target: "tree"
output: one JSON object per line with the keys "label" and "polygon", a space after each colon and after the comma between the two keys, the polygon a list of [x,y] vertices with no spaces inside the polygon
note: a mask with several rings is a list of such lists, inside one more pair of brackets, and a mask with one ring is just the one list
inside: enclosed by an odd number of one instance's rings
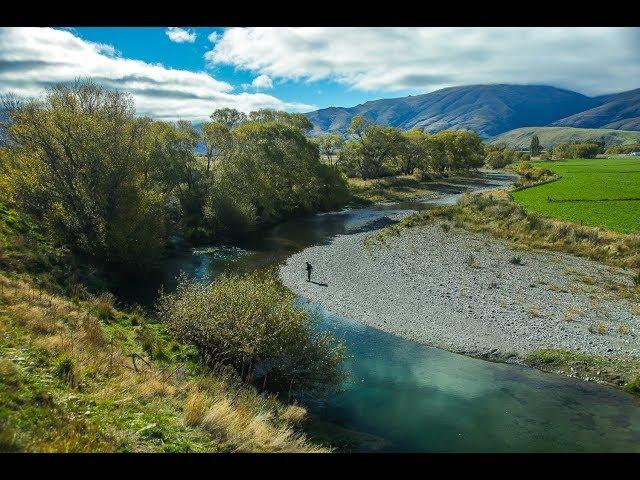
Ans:
{"label": "tree", "polygon": [[261,225],[272,223],[292,215],[339,207],[346,199],[346,182],[334,167],[320,163],[318,148],[300,128],[286,123],[256,120],[247,122],[232,131],[233,138],[232,147],[223,153],[223,159],[216,169],[211,192],[207,204],[207,217],[213,231],[223,236],[241,236]]}
{"label": "tree", "polygon": [[228,126],[223,123],[207,122],[202,125],[202,140],[205,147],[205,155],[207,159],[207,166],[206,171],[208,175],[211,169],[211,165],[213,157],[220,154],[231,146],[232,138],[231,132]]}
{"label": "tree", "polygon": [[221,124],[226,126],[230,130],[238,126],[247,121],[247,116],[243,113],[235,109],[229,108],[222,108],[216,110],[212,113],[210,117],[213,122]]}
{"label": "tree", "polygon": [[426,134],[417,128],[406,132],[402,132],[403,141],[399,148],[399,153],[397,157],[398,161],[397,167],[398,173],[405,174],[411,174],[417,168],[425,167],[426,157]]}
{"label": "tree", "polygon": [[318,142],[320,149],[321,154],[325,156],[329,164],[335,164],[335,159],[337,155],[345,140],[343,136],[339,134],[335,133],[327,133],[329,134],[322,135],[318,138]]}
{"label": "tree", "polygon": [[553,158],[556,159],[585,158],[595,158],[602,148],[602,145],[596,142],[586,142],[584,143],[569,143],[556,146],[553,151]]}
{"label": "tree", "polygon": [[530,154],[532,157],[536,157],[540,155],[541,151],[540,143],[539,140],[538,136],[534,134],[532,137],[530,147]]}
{"label": "tree", "polygon": [[300,113],[292,113],[270,109],[261,109],[249,113],[249,121],[270,122],[276,122],[292,126],[298,128],[304,132],[310,131],[313,127],[313,125],[305,115]]}
{"label": "tree", "polygon": [[[442,148],[444,148],[444,155],[446,158],[446,169],[451,171],[473,169],[481,167],[484,164],[485,154],[482,142],[479,136],[474,132],[463,130],[458,131],[446,130],[434,134],[434,138],[442,142]],[[442,164],[438,166],[442,169]]]}
{"label": "tree", "polygon": [[348,131],[350,135],[355,135],[362,140],[366,129],[369,127],[370,123],[361,115],[357,115],[352,118]]}
{"label": "tree", "polygon": [[499,169],[516,162],[526,162],[530,160],[530,157],[527,153],[516,151],[503,144],[499,145],[487,145],[485,149],[486,152],[485,157],[485,164],[488,168]]}
{"label": "tree", "polygon": [[174,124],[166,122],[157,122],[154,126],[154,133],[155,143],[152,149],[151,154],[154,167],[153,173],[155,181],[167,196],[172,227],[179,233],[193,241],[202,241],[207,237],[207,233],[202,230],[205,200],[209,182],[205,181],[205,177],[202,166],[193,151],[200,139],[198,133],[189,122],[183,121]]}
{"label": "tree", "polygon": [[402,153],[403,143],[403,138],[401,132],[395,128],[375,125],[371,125],[366,128],[361,141],[362,147],[361,153],[362,157],[360,167],[360,175],[363,179],[378,178],[382,176],[386,161]]}
{"label": "tree", "polygon": [[70,86],[57,86],[48,90],[44,97],[26,102],[11,111],[6,134],[11,145],[7,187],[18,206],[39,220],[53,238],[75,251],[127,270],[137,270],[149,265],[162,253],[165,241],[164,194],[148,180],[150,120],[136,118],[131,97],[123,92],[107,90],[89,81],[78,81]]}

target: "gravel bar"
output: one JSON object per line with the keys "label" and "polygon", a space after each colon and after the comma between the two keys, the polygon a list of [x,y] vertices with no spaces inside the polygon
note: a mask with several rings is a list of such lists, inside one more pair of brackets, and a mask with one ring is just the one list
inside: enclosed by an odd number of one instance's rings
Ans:
{"label": "gravel bar", "polygon": [[[370,232],[336,236],[329,244],[311,247],[290,257],[279,271],[280,278],[287,287],[308,300],[322,305],[330,312],[397,335],[446,350],[479,357],[516,361],[531,351],[542,348],[565,348],[590,354],[640,357],[640,314],[638,307],[604,285],[632,285],[632,273],[566,254],[556,252],[520,249],[499,239],[453,227],[446,231],[441,221],[426,226],[404,230],[400,236],[389,239],[387,246],[364,247],[364,241]],[[308,260],[313,266],[312,283],[306,281],[305,264]]]}

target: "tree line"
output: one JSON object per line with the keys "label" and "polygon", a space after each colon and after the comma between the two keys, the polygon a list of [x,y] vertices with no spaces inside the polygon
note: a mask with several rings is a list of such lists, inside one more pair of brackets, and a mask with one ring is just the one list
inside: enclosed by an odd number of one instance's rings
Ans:
{"label": "tree line", "polygon": [[[349,176],[369,179],[392,175],[410,174],[416,171],[441,173],[479,168],[484,164],[484,153],[482,141],[478,135],[470,131],[442,131],[435,134],[430,134],[417,129],[405,131],[392,127],[373,124],[360,115],[352,119],[347,138],[340,142],[335,133],[320,138],[320,145],[324,154],[333,156],[337,165]],[[335,153],[339,145],[339,153]]]}
{"label": "tree line", "polygon": [[406,175],[415,173],[425,176],[432,173],[437,174],[468,171],[485,166],[491,168],[501,168],[511,163],[530,159],[524,152],[518,152],[503,145],[485,145],[480,137],[474,132],[466,130],[446,130],[431,134],[418,129],[406,131],[396,128],[372,123],[362,116],[357,116],[352,119],[346,136],[331,132],[316,138],[325,162],[339,167],[347,176],[370,179],[394,175]]}
{"label": "tree line", "polygon": [[545,151],[541,155],[541,159],[546,160],[557,160],[583,158],[596,158],[597,155],[605,152],[605,142],[599,141],[589,141],[587,142],[582,142],[566,143],[558,145]]}
{"label": "tree line", "polygon": [[[144,270],[156,262],[175,238],[183,237],[193,241],[235,238],[292,215],[337,208],[347,201],[348,191],[345,178],[336,168],[320,161],[319,148],[305,135],[312,126],[304,115],[262,110],[246,114],[228,108],[215,111],[200,130],[187,121],[165,122],[136,116],[134,103],[129,93],[108,90],[88,81],[79,81],[72,85],[51,87],[43,97],[25,101],[6,98],[3,107],[0,143],[0,192],[18,208],[33,217],[51,237],[74,252],[106,265],[131,272]],[[199,144],[204,145],[205,155],[200,157],[194,152]]]}

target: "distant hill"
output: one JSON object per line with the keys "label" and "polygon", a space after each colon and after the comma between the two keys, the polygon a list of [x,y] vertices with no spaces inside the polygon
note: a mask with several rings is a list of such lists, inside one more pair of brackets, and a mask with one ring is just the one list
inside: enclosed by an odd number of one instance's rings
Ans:
{"label": "distant hill", "polygon": [[552,125],[588,128],[609,128],[623,130],[640,130],[640,88],[633,90],[616,94],[597,97],[594,100],[599,104],[593,108],[575,114],[557,121]]}
{"label": "distant hill", "polygon": [[625,144],[640,143],[640,131],[629,131],[610,129],[597,129],[562,127],[525,127],[512,130],[497,136],[491,139],[490,143],[502,143],[512,148],[519,149],[528,149],[533,135],[537,135],[543,148],[555,147],[555,146],[563,143],[580,142],[591,140],[604,141],[608,146]]}
{"label": "distant hill", "polygon": [[418,128],[430,132],[448,129],[470,129],[487,138],[521,127],[535,125],[548,126],[558,122],[585,122],[579,115],[590,111],[605,126],[618,129],[640,130],[639,114],[640,102],[640,89],[628,92],[598,97],[590,97],[574,92],[549,86],[523,85],[476,85],[448,88],[421,95],[371,101],[350,108],[332,107],[310,112],[306,114],[314,126],[314,133],[332,131],[345,133],[352,118],[357,115],[361,115],[373,122],[405,129]]}

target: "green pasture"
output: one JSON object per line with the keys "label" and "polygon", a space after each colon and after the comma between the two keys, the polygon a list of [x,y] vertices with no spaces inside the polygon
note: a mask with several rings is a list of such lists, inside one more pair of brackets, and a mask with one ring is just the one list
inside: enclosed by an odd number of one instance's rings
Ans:
{"label": "green pasture", "polygon": [[626,157],[592,159],[578,159],[549,162],[536,162],[536,166],[546,167],[563,177],[554,182],[518,191],[513,193],[514,200],[525,207],[543,214],[591,226],[598,226],[624,233],[640,231],[640,158]]}

